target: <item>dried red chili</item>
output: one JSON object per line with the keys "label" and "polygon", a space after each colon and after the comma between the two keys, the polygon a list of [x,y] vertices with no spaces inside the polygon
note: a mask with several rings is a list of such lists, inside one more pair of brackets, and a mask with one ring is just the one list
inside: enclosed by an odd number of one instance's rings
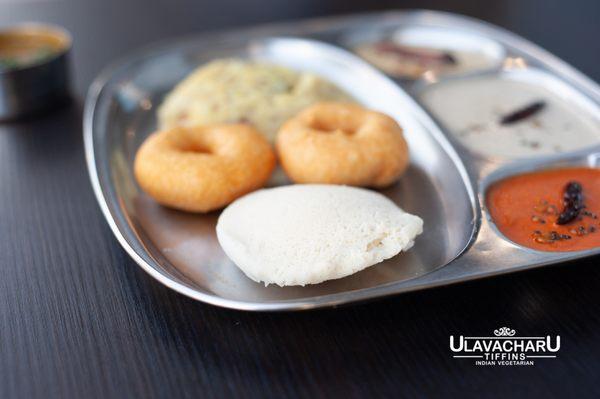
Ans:
{"label": "dried red chili", "polygon": [[426,64],[429,63],[440,63],[453,65],[457,64],[456,58],[450,53],[433,49],[422,49],[408,47],[387,41],[383,41],[375,45],[376,49],[381,52],[394,54],[402,57],[411,58]]}
{"label": "dried red chili", "polygon": [[500,124],[506,125],[514,123],[530,117],[541,111],[546,105],[546,101],[540,100],[532,103],[507,114],[501,117]]}
{"label": "dried red chili", "polygon": [[578,217],[584,207],[584,201],[582,187],[580,183],[572,181],[567,184],[563,196],[563,209],[556,220],[556,224],[561,225],[570,223]]}

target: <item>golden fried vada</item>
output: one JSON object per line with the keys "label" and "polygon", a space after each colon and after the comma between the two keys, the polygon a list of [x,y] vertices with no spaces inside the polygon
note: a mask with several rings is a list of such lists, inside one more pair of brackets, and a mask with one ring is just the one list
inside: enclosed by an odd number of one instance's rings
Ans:
{"label": "golden fried vada", "polygon": [[255,128],[245,124],[225,124],[191,127],[176,127],[155,133],[148,137],[136,154],[134,165],[135,176],[141,188],[159,203],[177,209],[194,212],[206,212],[222,208],[237,198],[264,185],[269,178],[275,166],[276,160],[273,149],[266,139]]}
{"label": "golden fried vada", "polygon": [[409,161],[408,147],[402,133],[402,129],[395,120],[384,114],[366,109],[358,105],[348,103],[320,102],[307,108],[286,122],[279,131],[276,140],[276,147],[281,164],[289,178],[298,183],[317,183],[375,187],[385,187],[396,181],[407,168]]}

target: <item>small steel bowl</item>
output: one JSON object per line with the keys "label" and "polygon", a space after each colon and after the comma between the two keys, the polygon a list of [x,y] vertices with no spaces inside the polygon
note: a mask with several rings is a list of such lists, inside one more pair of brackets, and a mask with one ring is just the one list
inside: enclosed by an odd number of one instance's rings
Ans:
{"label": "small steel bowl", "polygon": [[69,96],[69,78],[67,57],[72,45],[71,35],[63,28],[51,25],[32,23],[25,23],[0,30],[0,121],[15,120],[56,106],[65,103]]}

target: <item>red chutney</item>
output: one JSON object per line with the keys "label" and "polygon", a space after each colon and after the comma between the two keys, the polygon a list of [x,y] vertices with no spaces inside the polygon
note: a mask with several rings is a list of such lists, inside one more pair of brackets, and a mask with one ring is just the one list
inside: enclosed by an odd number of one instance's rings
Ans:
{"label": "red chutney", "polygon": [[[581,167],[544,170],[510,177],[493,184],[488,190],[486,196],[486,205],[493,221],[501,232],[512,241],[521,245],[541,251],[577,251],[600,247],[600,169]],[[573,204],[572,188],[580,190],[575,197],[580,201],[578,206]],[[573,209],[579,209],[574,216]]]}

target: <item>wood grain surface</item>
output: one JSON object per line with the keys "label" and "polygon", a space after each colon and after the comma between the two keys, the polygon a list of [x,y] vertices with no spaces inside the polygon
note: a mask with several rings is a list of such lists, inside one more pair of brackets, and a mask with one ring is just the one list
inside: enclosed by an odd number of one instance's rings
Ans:
{"label": "wood grain surface", "polygon": [[[198,303],[165,288],[143,272],[117,244],[101,214],[91,189],[84,161],[81,126],[81,95],[95,74],[113,58],[149,41],[186,33],[273,20],[379,8],[402,7],[444,8],[473,15],[512,29],[558,54],[596,79],[600,78],[598,45],[600,8],[598,2],[516,1],[485,2],[471,1],[374,2],[348,1],[241,1],[199,2],[180,0],[172,2],[51,0],[40,2],[0,2],[0,25],[26,20],[46,20],[67,26],[75,35],[74,63],[76,100],[69,106],[25,122],[0,125],[0,398],[67,398],[380,397],[600,397],[600,267],[598,258],[438,289],[414,293],[362,305],[301,313],[256,314],[226,310]],[[468,359],[452,359],[448,335],[487,335],[500,326],[515,328],[519,335],[561,335],[562,347],[556,359],[542,359],[531,367],[477,367]]]}

